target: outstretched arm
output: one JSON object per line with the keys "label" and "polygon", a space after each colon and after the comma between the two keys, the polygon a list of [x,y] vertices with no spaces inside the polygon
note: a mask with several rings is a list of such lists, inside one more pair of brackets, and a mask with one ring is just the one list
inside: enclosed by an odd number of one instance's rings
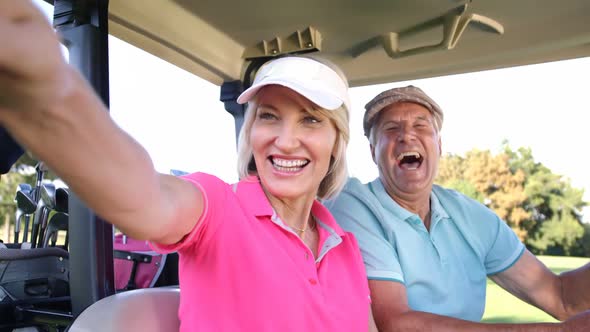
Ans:
{"label": "outstretched arm", "polygon": [[[415,311],[409,308],[405,286],[401,283],[390,281],[369,280],[369,284],[371,291],[373,313],[378,329],[382,332],[405,331],[438,331],[442,332],[471,331],[479,332],[490,331],[576,331],[576,329],[565,329],[558,324],[547,323],[531,324],[491,324],[467,321],[420,311]],[[588,319],[585,324],[588,324]]]}
{"label": "outstretched arm", "polygon": [[543,310],[559,320],[566,320],[590,308],[590,263],[578,269],[557,276],[526,249],[520,259],[510,268],[491,277],[499,285],[522,300]]}
{"label": "outstretched arm", "polygon": [[193,228],[203,210],[203,197],[195,186],[174,177],[156,173],[148,154],[142,147],[111,120],[104,106],[88,84],[75,69],[68,65],[62,57],[57,37],[43,15],[30,1],[16,0],[1,0],[0,5],[0,100],[0,125],[4,126],[16,140],[31,151],[57,174],[98,214],[130,235],[140,239],[147,239],[165,244],[177,242]]}

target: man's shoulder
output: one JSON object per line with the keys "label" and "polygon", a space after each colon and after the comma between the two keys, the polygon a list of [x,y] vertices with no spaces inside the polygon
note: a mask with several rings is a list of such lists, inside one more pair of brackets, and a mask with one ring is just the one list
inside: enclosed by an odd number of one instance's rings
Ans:
{"label": "man's shoulder", "polygon": [[363,210],[367,209],[372,211],[378,207],[379,203],[374,193],[371,188],[371,183],[362,183],[358,178],[350,177],[341,192],[332,199],[324,201],[324,205],[334,213],[336,210],[344,210],[349,211],[346,213],[355,213],[359,210]]}
{"label": "man's shoulder", "polygon": [[358,178],[354,177],[349,177],[347,180],[343,189],[343,191],[351,191],[367,189],[368,188],[368,184],[366,183],[362,183]]}
{"label": "man's shoulder", "polygon": [[335,197],[331,201],[335,202],[348,201],[354,200],[363,202],[366,204],[369,202],[372,202],[368,204],[374,204],[376,198],[374,193],[371,187],[372,182],[366,183],[362,183],[359,179],[354,177],[350,177],[347,181],[341,192]]}
{"label": "man's shoulder", "polygon": [[433,192],[446,212],[455,223],[461,228],[465,230],[480,230],[485,232],[492,231],[497,228],[497,224],[500,220],[496,213],[484,204],[455,190],[434,185]]}
{"label": "man's shoulder", "polygon": [[371,188],[371,183],[362,183],[358,178],[349,178],[343,190],[335,197],[330,200],[324,201],[323,204],[329,209],[337,223],[341,226],[343,230],[353,233],[362,248],[372,244],[367,240],[373,238],[375,234],[383,234],[382,223],[384,219],[383,209]]}
{"label": "man's shoulder", "polygon": [[460,192],[453,189],[443,187],[435,184],[432,188],[435,195],[446,209],[460,206],[466,208],[470,210],[473,209],[483,209],[487,212],[493,212],[480,202]]}

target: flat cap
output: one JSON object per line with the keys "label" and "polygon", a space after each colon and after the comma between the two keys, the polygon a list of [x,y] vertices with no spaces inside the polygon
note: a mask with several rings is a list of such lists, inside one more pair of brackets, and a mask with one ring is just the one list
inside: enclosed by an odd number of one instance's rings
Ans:
{"label": "flat cap", "polygon": [[418,87],[410,85],[410,86],[395,88],[384,91],[379,94],[366,104],[365,108],[366,110],[363,121],[364,133],[366,137],[370,137],[370,132],[374,121],[382,110],[388,106],[398,102],[412,102],[423,106],[429,110],[433,116],[438,130],[442,129],[443,118],[443,114],[442,110],[438,104]]}

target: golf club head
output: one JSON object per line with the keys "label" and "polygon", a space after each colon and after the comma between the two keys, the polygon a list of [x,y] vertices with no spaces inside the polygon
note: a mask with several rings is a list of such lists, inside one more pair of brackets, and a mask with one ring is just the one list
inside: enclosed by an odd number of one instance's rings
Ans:
{"label": "golf club head", "polygon": [[58,231],[68,231],[68,221],[69,217],[67,213],[58,212],[53,214],[49,221],[47,225],[46,231],[43,238],[43,247],[48,247],[50,239],[56,236]]}
{"label": "golf club head", "polygon": [[69,189],[65,188],[57,188],[55,194],[55,209],[56,211],[61,212],[68,213],[68,209],[69,203],[68,204],[69,196]]}
{"label": "golf club head", "polygon": [[40,190],[40,200],[43,200],[45,206],[46,206],[52,209],[55,207],[55,199],[56,189],[54,184],[50,183],[45,183],[41,185]]}
{"label": "golf club head", "polygon": [[21,183],[20,185],[19,183],[16,189],[18,191],[25,191],[30,193],[32,190],[32,188],[30,184],[25,183]]}
{"label": "golf club head", "polygon": [[17,209],[22,211],[25,214],[30,214],[34,213],[37,207],[37,204],[31,195],[31,192],[26,190],[21,190],[20,185],[17,189],[14,202],[15,201]]}

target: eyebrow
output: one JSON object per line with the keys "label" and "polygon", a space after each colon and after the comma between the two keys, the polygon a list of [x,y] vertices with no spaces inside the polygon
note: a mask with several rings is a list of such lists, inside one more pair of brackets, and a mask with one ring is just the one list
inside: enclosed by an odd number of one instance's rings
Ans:
{"label": "eyebrow", "polygon": [[387,120],[383,122],[382,122],[380,126],[382,127],[387,125],[390,124],[399,124],[399,121],[393,120]]}
{"label": "eyebrow", "polygon": [[277,108],[274,106],[270,104],[261,104],[259,105],[258,105],[256,109],[258,110],[261,109],[268,109],[272,110],[277,111]]}
{"label": "eyebrow", "polygon": [[[298,111],[303,114],[307,114],[316,116],[320,115],[315,112],[316,110],[312,108],[307,108],[303,107]],[[275,111],[278,111],[278,108],[270,104],[259,104],[256,109],[257,111],[261,109],[267,109]]]}

